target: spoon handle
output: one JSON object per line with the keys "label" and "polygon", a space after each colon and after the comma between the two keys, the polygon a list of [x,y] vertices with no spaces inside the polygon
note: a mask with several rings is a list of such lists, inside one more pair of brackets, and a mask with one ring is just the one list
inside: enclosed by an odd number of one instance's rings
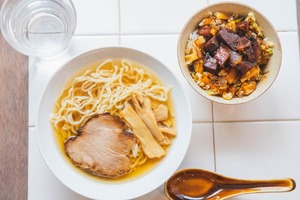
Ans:
{"label": "spoon handle", "polygon": [[224,189],[224,191],[231,191],[236,194],[258,193],[279,192],[286,192],[294,190],[296,186],[295,180],[288,178],[284,179],[266,180],[236,180],[237,182],[225,184],[223,185]]}

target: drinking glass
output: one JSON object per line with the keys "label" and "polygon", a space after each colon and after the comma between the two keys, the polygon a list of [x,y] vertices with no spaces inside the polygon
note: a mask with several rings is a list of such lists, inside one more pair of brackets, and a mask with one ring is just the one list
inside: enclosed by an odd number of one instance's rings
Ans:
{"label": "drinking glass", "polygon": [[76,12],[73,4],[71,0],[5,0],[1,8],[0,23],[2,33],[7,42],[16,50],[23,54],[40,58],[45,58],[54,57],[57,55],[61,54],[67,50],[70,44],[76,28]]}

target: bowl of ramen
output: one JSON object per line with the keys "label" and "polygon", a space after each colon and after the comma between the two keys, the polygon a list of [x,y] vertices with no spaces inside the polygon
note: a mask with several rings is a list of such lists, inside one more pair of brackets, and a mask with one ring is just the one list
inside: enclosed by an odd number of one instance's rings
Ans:
{"label": "bowl of ramen", "polygon": [[177,53],[179,65],[184,76],[193,89],[203,96],[212,101],[225,104],[238,104],[248,102],[256,98],[265,92],[272,84],[276,78],[280,70],[282,54],[281,50],[281,46],[278,35],[275,29],[265,16],[258,11],[244,4],[236,3],[220,3],[211,5],[200,10],[192,16],[184,26],[179,37]]}
{"label": "bowl of ramen", "polygon": [[72,190],[84,196],[94,199],[132,199],[148,193],[163,184],[178,168],[184,157],[190,141],[192,120],[189,102],[185,93],[180,83],[174,74],[164,65],[154,58],[142,52],[127,48],[117,47],[109,47],[91,51],[78,56],[66,63],[53,75],[45,89],[39,104],[36,127],[36,136],[39,148],[45,161],[55,176],[64,184]]}

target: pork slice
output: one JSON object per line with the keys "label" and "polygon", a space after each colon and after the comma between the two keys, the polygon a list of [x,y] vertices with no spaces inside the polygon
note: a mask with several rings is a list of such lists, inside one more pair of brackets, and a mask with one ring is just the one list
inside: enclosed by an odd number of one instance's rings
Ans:
{"label": "pork slice", "polygon": [[209,53],[207,53],[204,59],[203,66],[205,71],[207,71],[215,75],[217,75],[219,70],[218,69],[218,65],[217,60],[213,57],[210,56]]}
{"label": "pork slice", "polygon": [[222,41],[233,50],[236,50],[236,48],[239,36],[234,33],[229,29],[226,29],[224,28],[220,30],[217,35],[221,41]]}
{"label": "pork slice", "polygon": [[245,51],[247,59],[249,62],[256,63],[254,62],[259,63],[261,61],[262,53],[261,47],[260,46],[256,38],[255,37],[251,37],[249,38],[251,42],[251,43],[250,47],[246,48]]}
{"label": "pork slice", "polygon": [[211,54],[213,54],[214,51],[217,50],[220,45],[219,41],[218,40],[217,36],[215,36],[211,38],[204,46],[205,50]]}
{"label": "pork slice", "polygon": [[234,51],[231,51],[230,57],[229,57],[228,61],[228,65],[234,67],[239,63],[242,61],[242,56],[238,53]]}
{"label": "pork slice", "polygon": [[242,60],[244,61],[239,62],[235,67],[236,68],[238,73],[240,76],[244,76],[246,72],[250,70],[251,68],[255,66],[255,64],[247,61]]}
{"label": "pork slice", "polygon": [[242,36],[247,34],[249,30],[249,22],[247,21],[243,21],[238,23],[237,22],[236,28],[237,30],[236,31],[238,35]]}
{"label": "pork slice", "polygon": [[224,65],[226,61],[227,61],[231,54],[231,52],[227,47],[226,49],[225,45],[221,45],[217,50],[214,56],[214,57],[217,61],[220,66],[224,68]]}
{"label": "pork slice", "polygon": [[238,50],[242,50],[246,48],[251,46],[251,44],[250,40],[245,37],[240,37],[239,39],[238,37],[238,42],[236,48]]}
{"label": "pork slice", "polygon": [[261,57],[261,48],[259,44],[258,43],[254,43],[253,45],[246,49],[245,48],[246,58],[249,62],[255,63],[255,62],[259,63],[261,59],[262,55]]}
{"label": "pork slice", "polygon": [[262,51],[261,47],[257,41],[258,40],[254,40],[252,45],[254,54],[255,56],[255,62],[260,63],[262,55]]}
{"label": "pork slice", "polygon": [[210,26],[206,25],[202,27],[199,27],[197,32],[198,34],[203,36],[207,38],[211,38],[212,37],[211,30]]}
{"label": "pork slice", "polygon": [[125,123],[118,117],[106,113],[106,114],[93,115],[83,126],[78,129],[78,135],[70,138],[65,142],[65,151],[75,165],[94,175],[102,177],[113,178],[127,174],[131,169],[131,163],[129,157],[130,152],[134,145],[137,144],[137,140],[134,135],[125,130]]}

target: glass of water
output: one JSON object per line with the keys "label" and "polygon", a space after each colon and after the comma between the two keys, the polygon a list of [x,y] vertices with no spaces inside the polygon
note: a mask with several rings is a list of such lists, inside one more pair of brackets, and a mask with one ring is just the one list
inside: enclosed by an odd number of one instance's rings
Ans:
{"label": "glass of water", "polygon": [[54,57],[61,54],[67,50],[70,44],[76,28],[76,12],[73,4],[71,0],[5,0],[1,8],[0,25],[2,33],[7,42],[16,50],[23,54],[44,59]]}

